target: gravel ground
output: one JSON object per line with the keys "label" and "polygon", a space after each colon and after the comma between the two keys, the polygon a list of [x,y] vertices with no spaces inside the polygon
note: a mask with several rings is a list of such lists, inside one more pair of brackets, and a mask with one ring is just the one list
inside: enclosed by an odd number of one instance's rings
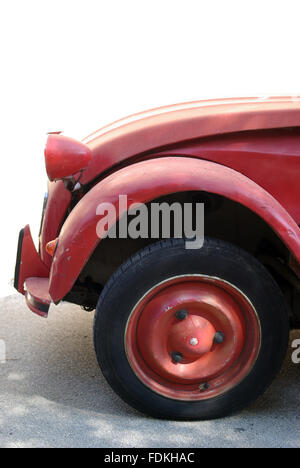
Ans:
{"label": "gravel ground", "polygon": [[[153,448],[168,447],[172,448],[217,447],[300,447],[300,365],[291,363],[291,347],[281,373],[268,391],[250,407],[239,414],[225,419],[206,422],[184,422],[162,421],[148,418],[131,409],[114,394],[100,373],[95,359],[92,341],[92,330],[93,316],[72,305],[66,304],[51,307],[48,320],[37,317],[27,309],[21,296],[12,295],[0,300],[0,338],[6,342],[6,363],[0,364],[1,387],[0,392],[0,447],[148,447]],[[300,338],[300,331],[293,331],[293,338]]]}

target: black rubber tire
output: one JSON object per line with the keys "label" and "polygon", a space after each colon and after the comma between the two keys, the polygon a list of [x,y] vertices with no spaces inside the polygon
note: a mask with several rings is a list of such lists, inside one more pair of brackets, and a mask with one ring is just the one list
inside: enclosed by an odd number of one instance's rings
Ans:
{"label": "black rubber tire", "polygon": [[[154,417],[173,419],[209,419],[222,417],[242,409],[264,392],[274,379],[281,366],[288,347],[289,330],[288,313],[283,295],[271,275],[255,258],[244,251],[226,242],[213,239],[206,239],[203,247],[198,250],[186,250],[184,240],[175,240],[171,239],[153,244],[132,256],[115,272],[106,285],[99,299],[96,311],[94,325],[94,340],[96,355],[101,369],[108,382],[118,395],[127,403],[138,410]],[[169,399],[154,392],[143,384],[136,376],[130,366],[125,353],[124,336],[127,320],[132,309],[142,296],[156,284],[172,276],[196,273],[219,277],[238,287],[250,300],[256,309],[260,322],[262,334],[261,346],[257,360],[249,374],[239,384],[222,395],[202,401],[184,401]]]}

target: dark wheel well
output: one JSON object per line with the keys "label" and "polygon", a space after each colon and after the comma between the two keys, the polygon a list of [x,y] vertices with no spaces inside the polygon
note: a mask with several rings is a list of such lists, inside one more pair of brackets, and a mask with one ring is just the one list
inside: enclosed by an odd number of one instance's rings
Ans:
{"label": "dark wheel well", "polygon": [[[171,203],[175,202],[184,203],[204,203],[205,209],[205,237],[212,237],[229,242],[240,247],[264,263],[262,256],[280,260],[287,266],[290,252],[281,240],[264,220],[244,206],[225,197],[211,193],[200,191],[194,192],[178,192],[151,201],[158,203],[166,202]],[[73,289],[68,295],[66,300],[93,308],[100,289],[104,287],[110,277],[126,259],[144,247],[155,243],[159,239],[114,239],[106,238],[100,242],[82,271]],[[294,291],[286,280],[266,262],[265,264],[283,291],[289,304],[300,303],[293,298]]]}
{"label": "dark wheel well", "polygon": [[[240,204],[221,196],[215,194],[204,192],[180,192],[159,198],[151,201],[156,203],[169,202],[191,203],[203,202],[205,206],[205,236],[209,236],[230,242],[240,247],[255,256],[259,255],[261,250],[265,251],[267,249],[269,253],[287,260],[289,255],[289,251],[283,243],[269,226],[258,216],[247,208]],[[114,271],[118,268],[120,264],[130,256],[145,246],[157,242],[158,239],[112,239],[106,238],[101,241],[90,258],[80,275],[82,281],[87,277],[91,277],[97,282],[104,285]]]}

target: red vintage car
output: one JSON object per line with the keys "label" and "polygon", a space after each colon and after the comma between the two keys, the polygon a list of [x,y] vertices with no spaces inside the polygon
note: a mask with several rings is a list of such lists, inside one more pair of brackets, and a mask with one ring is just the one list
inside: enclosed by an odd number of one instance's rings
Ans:
{"label": "red vintage car", "polygon": [[[28,225],[20,231],[15,276],[15,288],[24,295],[29,309],[46,318],[50,304],[68,300],[88,310],[96,309],[94,327],[95,350],[101,370],[112,388],[128,403],[140,411],[155,417],[182,419],[206,419],[220,417],[241,409],[265,391],[279,370],[287,350],[290,328],[299,325],[300,295],[300,102],[298,98],[277,97],[268,99],[250,98],[195,102],[161,108],[132,116],[101,129],[80,142],[56,133],[49,134],[45,151],[46,169],[50,180],[42,218],[38,253],[35,248]],[[99,235],[97,228],[99,203],[108,203],[116,208],[117,216],[115,223],[119,224],[132,204],[153,203],[205,203],[205,239],[201,249],[185,249],[185,238],[111,238]],[[128,205],[120,208],[120,194],[128,196]]]}

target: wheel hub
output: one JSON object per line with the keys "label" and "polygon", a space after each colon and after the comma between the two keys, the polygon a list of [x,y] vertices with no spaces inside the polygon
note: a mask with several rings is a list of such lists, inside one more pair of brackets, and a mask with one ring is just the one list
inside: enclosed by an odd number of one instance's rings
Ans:
{"label": "wheel hub", "polygon": [[199,358],[210,351],[213,345],[213,341],[216,331],[212,324],[204,318],[198,315],[191,315],[189,314],[183,321],[176,323],[171,327],[169,337],[169,346],[183,355],[183,363],[187,363],[195,360]]}
{"label": "wheel hub", "polygon": [[224,392],[238,383],[254,364],[260,345],[260,328],[256,313],[252,305],[244,295],[232,285],[222,280],[202,275],[187,275],[169,279],[149,291],[134,308],[128,321],[125,337],[126,354],[133,370],[143,383],[154,391],[170,398],[186,400],[197,400],[211,397]]}

